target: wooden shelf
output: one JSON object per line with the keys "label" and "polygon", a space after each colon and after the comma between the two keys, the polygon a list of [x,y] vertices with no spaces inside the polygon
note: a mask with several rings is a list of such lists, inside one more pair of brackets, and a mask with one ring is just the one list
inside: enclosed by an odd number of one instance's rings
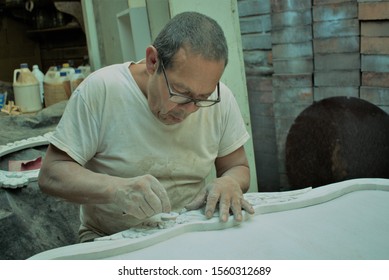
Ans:
{"label": "wooden shelf", "polygon": [[28,29],[27,34],[36,34],[41,33],[54,32],[58,32],[72,30],[80,29],[82,28],[78,25],[68,25],[66,26],[53,28],[39,29],[33,30],[29,30]]}

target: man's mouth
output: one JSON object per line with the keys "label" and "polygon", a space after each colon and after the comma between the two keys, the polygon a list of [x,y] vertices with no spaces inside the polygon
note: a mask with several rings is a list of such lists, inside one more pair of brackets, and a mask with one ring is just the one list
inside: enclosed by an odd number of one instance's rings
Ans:
{"label": "man's mouth", "polygon": [[181,122],[182,120],[183,122],[184,116],[180,114],[180,115],[173,114],[169,114],[169,115],[173,120]]}
{"label": "man's mouth", "polygon": [[171,115],[170,116],[174,122],[178,123],[183,121],[183,118],[179,118]]}

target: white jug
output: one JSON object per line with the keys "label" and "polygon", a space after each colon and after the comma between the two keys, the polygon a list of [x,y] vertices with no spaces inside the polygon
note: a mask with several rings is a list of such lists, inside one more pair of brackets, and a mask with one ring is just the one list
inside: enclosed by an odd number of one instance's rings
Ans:
{"label": "white jug", "polygon": [[34,112],[38,111],[42,109],[42,105],[41,101],[40,94],[39,82],[28,68],[27,64],[21,64],[21,69],[14,69],[13,82],[13,86],[15,101],[15,105],[20,107],[21,112],[26,113]]}

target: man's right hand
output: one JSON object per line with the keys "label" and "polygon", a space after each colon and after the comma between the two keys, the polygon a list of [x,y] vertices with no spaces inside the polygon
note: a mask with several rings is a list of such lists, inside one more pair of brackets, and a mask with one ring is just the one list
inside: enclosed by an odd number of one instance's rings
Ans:
{"label": "man's right hand", "polygon": [[170,212],[171,210],[170,200],[165,189],[155,177],[151,175],[144,175],[142,176],[121,180],[121,185],[116,185],[115,188],[117,189],[114,203],[120,207],[125,215],[130,215],[140,220],[142,220],[163,212]]}

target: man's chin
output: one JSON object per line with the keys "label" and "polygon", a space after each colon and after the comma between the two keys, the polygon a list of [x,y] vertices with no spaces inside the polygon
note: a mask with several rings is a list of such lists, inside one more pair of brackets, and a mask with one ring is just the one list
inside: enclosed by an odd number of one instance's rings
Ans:
{"label": "man's chin", "polygon": [[178,124],[184,121],[184,119],[177,118],[172,116],[168,116],[167,118],[160,118],[160,121],[166,125],[171,125]]}
{"label": "man's chin", "polygon": [[167,125],[173,125],[178,124],[183,122],[183,120],[170,120],[167,122],[163,122]]}

